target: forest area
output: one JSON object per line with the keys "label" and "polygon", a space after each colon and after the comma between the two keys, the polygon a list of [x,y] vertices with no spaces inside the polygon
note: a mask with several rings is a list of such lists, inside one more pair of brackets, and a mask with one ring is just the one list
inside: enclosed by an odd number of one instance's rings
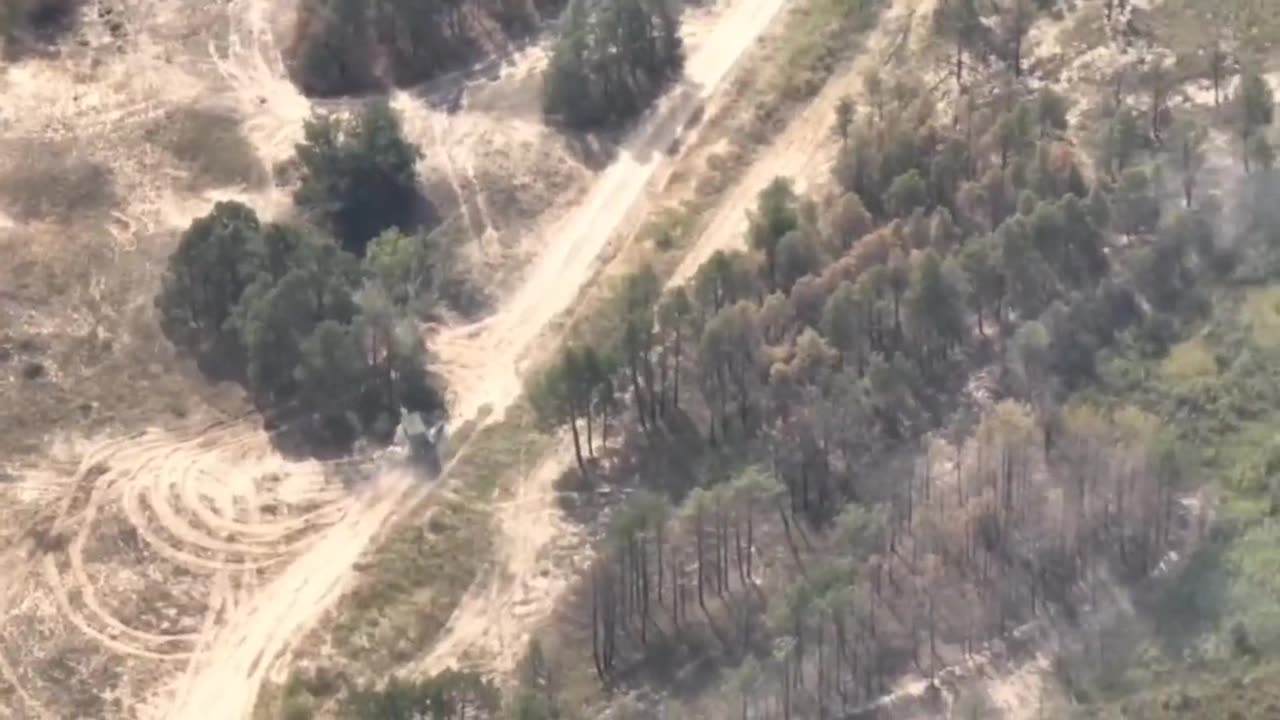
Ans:
{"label": "forest area", "polygon": [[293,80],[306,95],[321,97],[357,94],[382,87],[415,85],[489,57],[507,55],[511,41],[529,35],[562,12],[544,76],[543,99],[547,120],[571,129],[584,130],[612,126],[636,116],[681,73],[683,62],[679,7],[668,0],[572,0],[566,4],[556,0],[448,0],[441,2],[394,2],[371,4],[354,0],[307,0],[299,12],[291,54]]}
{"label": "forest area", "polygon": [[[1074,98],[1024,85],[1025,40],[1040,7],[1017,1],[991,6],[958,0],[939,6],[933,28],[950,51],[957,102],[942,103],[920,77],[867,74],[862,104],[841,103],[832,126],[841,146],[828,194],[804,198],[782,177],[760,193],[744,251],[717,251],[686,286],[669,288],[651,267],[619,279],[605,307],[528,386],[532,406],[544,423],[570,431],[581,491],[616,484],[626,499],[609,511],[590,570],[561,622],[532,650],[517,717],[576,717],[588,667],[597,687],[645,717],[660,710],[665,692],[696,699],[676,706],[699,717],[812,718],[870,717],[893,711],[882,700],[902,677],[921,677],[937,702],[937,672],[1047,627],[1076,629],[1053,666],[1066,700],[1050,717],[1192,717],[1223,676],[1256,676],[1262,703],[1232,701],[1238,717],[1265,717],[1274,710],[1275,624],[1259,605],[1273,588],[1262,558],[1231,557],[1214,578],[1252,597],[1234,610],[1197,608],[1196,626],[1225,638],[1195,662],[1149,678],[1138,651],[1107,644],[1106,596],[1148,586],[1176,558],[1191,552],[1190,571],[1152,601],[1159,623],[1173,605],[1201,603],[1210,591],[1191,578],[1239,538],[1272,537],[1280,495],[1268,440],[1229,464],[1215,456],[1241,426],[1266,417],[1278,386],[1264,359],[1275,355],[1223,311],[1268,288],[1280,258],[1273,90],[1241,51],[1237,78],[1223,48],[1118,74],[1086,149],[1068,140]],[[1217,381],[1167,389],[1160,373],[1185,360],[1191,341]],[[1172,88],[1192,76],[1211,82],[1215,113],[1174,108]],[[1222,475],[1232,506],[1205,546],[1204,489]],[[1209,162],[1232,165],[1228,187],[1205,187]],[[1210,132],[1231,138],[1232,158],[1211,157]],[[972,87],[991,63],[1000,70],[982,96]]]}
{"label": "forest area", "polygon": [[[830,129],[840,148],[827,188],[805,195],[780,176],[758,195],[743,250],[718,250],[684,286],[670,286],[654,266],[643,266],[615,280],[602,307],[574,327],[565,346],[527,380],[528,402],[544,429],[569,433],[576,468],[561,484],[598,529],[593,561],[554,624],[531,643],[514,695],[469,671],[357,690],[347,705],[353,717],[452,717],[586,718],[608,709],[621,717],[831,718],[894,717],[903,679],[917,678],[924,690],[903,703],[928,716],[998,717],[979,696],[945,704],[941,687],[995,649],[1055,640],[1049,718],[1192,717],[1243,677],[1266,676],[1280,651],[1280,626],[1263,606],[1275,587],[1265,554],[1280,503],[1273,441],[1236,446],[1239,433],[1271,427],[1280,390],[1267,364],[1279,347],[1234,313],[1268,298],[1280,260],[1273,92],[1253,54],[1215,42],[1186,57],[1122,68],[1110,80],[1085,140],[1071,122],[1080,99],[1027,81],[1030,31],[1053,2],[942,2],[929,22],[947,57],[942,81],[874,68],[862,78],[862,100],[840,102]],[[679,65],[680,49],[658,4],[619,4],[609,16],[574,2],[547,72],[546,111],[566,124],[595,127],[634,112]],[[648,28],[632,54],[598,51],[598,37],[575,28]],[[1112,605],[1136,593],[1159,640],[1132,637]],[[1236,718],[1270,717],[1276,684],[1261,682],[1253,699],[1230,700]],[[1212,112],[1175,105],[1173,89],[1196,78],[1211,83]],[[1210,610],[1203,606],[1206,576],[1240,594]],[[1190,626],[1215,640],[1206,651],[1170,639]],[[1157,670],[1138,649],[1154,641],[1170,656]],[[1210,517],[1207,492],[1225,492],[1220,518]],[[1228,167],[1229,184],[1209,180],[1209,166]],[[1107,22],[1124,4],[1106,3]]]}

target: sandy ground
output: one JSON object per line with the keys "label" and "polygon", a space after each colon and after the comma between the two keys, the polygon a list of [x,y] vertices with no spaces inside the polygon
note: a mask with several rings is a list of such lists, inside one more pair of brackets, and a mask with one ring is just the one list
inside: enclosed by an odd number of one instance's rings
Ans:
{"label": "sandy ground", "polygon": [[599,177],[580,206],[548,226],[543,236],[551,240],[529,270],[528,277],[498,313],[480,324],[447,330],[433,339],[433,346],[444,361],[443,370],[453,387],[466,388],[466,397],[457,397],[451,405],[459,417],[473,417],[484,404],[500,407],[519,393],[520,361],[544,327],[575,300],[583,280],[589,277],[620,226],[643,211],[643,197],[653,175],[666,158],[665,151],[693,113],[713,93],[737,59],[749,48],[782,6],[785,0],[740,0],[726,11],[704,42],[687,59],[684,79],[649,112],[610,166]]}
{"label": "sandy ground", "polygon": [[[4,553],[5,584],[0,596],[0,705],[19,717],[151,717],[175,720],[245,717],[251,710],[260,684],[274,665],[345,589],[354,562],[396,516],[431,488],[392,459],[366,457],[339,464],[282,460],[253,421],[238,419],[70,444],[59,458],[15,464],[0,492],[34,511],[19,543]],[[475,326],[447,331],[434,340],[455,395],[454,422],[460,424],[488,405],[496,416],[519,395],[518,362],[548,324],[572,303],[619,228],[642,212],[645,190],[674,136],[781,8],[785,0],[742,0],[710,10],[692,41],[686,81],[647,115],[580,204],[557,213],[588,174],[543,127],[491,98],[526,86],[539,58],[533,51],[497,74],[468,110],[450,117],[410,92],[394,95],[410,136],[427,151],[422,170],[428,184],[448,185],[461,197],[456,209],[472,234],[478,254],[502,268],[523,256],[531,262],[494,316]],[[234,0],[219,6],[122,2],[109,16],[125,19],[124,31],[103,35],[104,22],[85,23],[86,40],[55,60],[32,60],[5,69],[1,122],[7,139],[74,142],[78,154],[112,166],[118,199],[102,226],[120,254],[137,252],[141,243],[164,243],[218,198],[243,198],[271,218],[288,213],[288,192],[274,183],[223,183],[209,190],[183,184],[183,166],[143,141],[151,124],[178,108],[209,106],[239,116],[249,148],[267,170],[288,157],[313,106],[285,80],[278,41],[289,22],[288,6],[261,0]],[[474,644],[498,648],[505,665],[526,627],[521,618],[545,615],[556,593],[537,583],[535,569],[565,536],[554,512],[549,462],[502,509],[502,569],[488,593],[474,592],[427,666],[439,666]],[[531,234],[531,220],[508,212],[502,191],[557,218]],[[103,21],[101,2],[85,11]]]}
{"label": "sandy ground", "polygon": [[495,565],[471,587],[433,647],[416,669],[426,676],[465,662],[476,662],[491,672],[504,676],[517,668],[533,631],[549,618],[576,570],[590,561],[582,527],[566,521],[557,502],[555,483],[566,467],[567,446],[545,458],[517,484],[513,496],[494,507],[497,534]]}

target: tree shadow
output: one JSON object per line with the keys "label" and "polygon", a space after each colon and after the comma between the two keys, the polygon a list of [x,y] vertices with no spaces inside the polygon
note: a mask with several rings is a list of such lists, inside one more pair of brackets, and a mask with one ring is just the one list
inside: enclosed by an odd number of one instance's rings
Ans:
{"label": "tree shadow", "polygon": [[408,215],[410,219],[411,227],[405,228],[406,232],[420,232],[429,233],[439,228],[442,223],[442,217],[439,209],[435,202],[424,192],[419,189],[411,199]]}
{"label": "tree shadow", "polygon": [[642,164],[650,162],[656,154],[677,156],[703,119],[704,109],[703,86],[683,77],[665,85],[639,114],[627,121],[592,129],[576,129],[547,118],[548,125],[557,131],[579,161],[594,171],[603,170],[621,155],[625,155]]}
{"label": "tree shadow", "polygon": [[[303,406],[295,400],[279,400],[255,389],[247,376],[243,358],[226,348],[192,348],[166,329],[165,336],[191,358],[203,377],[214,383],[233,382],[244,391],[261,418],[262,428],[268,435],[273,448],[285,458],[294,461],[315,460],[329,462],[351,457],[362,449],[380,448],[392,444],[401,416],[401,408],[387,408],[367,402],[371,395],[367,388],[357,389],[359,398],[344,412],[317,412]],[[401,397],[400,401],[408,411],[437,415],[444,411],[443,380],[437,373],[427,372],[422,388]],[[427,456],[424,467],[433,476],[439,472],[440,458]]]}
{"label": "tree shadow", "polygon": [[650,491],[669,498],[677,504],[707,476],[706,467],[709,449],[694,423],[681,410],[669,410],[668,414],[646,432],[630,424],[622,438],[587,462],[588,470],[586,475],[575,465],[566,469],[556,481],[561,508],[573,521],[585,525],[594,525],[629,495],[640,490]]}
{"label": "tree shadow", "polygon": [[[81,0],[37,0],[22,16],[17,18],[0,45],[3,49],[0,58],[7,62],[14,62],[33,58],[50,59],[58,57],[60,50],[57,46],[58,41],[78,28],[80,19]],[[4,0],[5,4],[12,5],[12,0]],[[113,21],[107,19],[110,28]]]}
{"label": "tree shadow", "polygon": [[1153,613],[1155,635],[1169,657],[1181,657],[1200,643],[1205,634],[1219,627],[1225,616],[1231,584],[1227,571],[1226,556],[1230,550],[1233,538],[1229,530],[1217,529],[1212,536],[1194,550],[1181,570],[1164,586],[1158,581],[1140,597],[1140,603],[1149,605]]}

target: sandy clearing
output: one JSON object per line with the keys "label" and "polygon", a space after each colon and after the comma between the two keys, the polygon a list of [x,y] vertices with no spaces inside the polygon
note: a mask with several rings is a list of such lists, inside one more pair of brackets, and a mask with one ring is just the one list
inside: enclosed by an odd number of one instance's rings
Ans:
{"label": "sandy clearing", "polygon": [[429,486],[410,472],[389,470],[358,491],[359,497],[342,520],[324,532],[310,549],[292,562],[280,575],[255,592],[253,597],[233,612],[211,638],[209,645],[179,684],[175,706],[154,716],[168,720],[213,720],[217,718],[242,718],[251,715],[259,687],[274,662],[296,637],[305,632],[340,592],[347,575],[363,551],[399,507],[411,506],[425,494]]}
{"label": "sandy clearing", "polygon": [[[219,620],[248,606],[242,598],[261,582],[262,568],[277,566],[326,538],[324,527],[338,521],[355,502],[324,465],[314,462],[286,462],[280,458],[261,431],[239,420],[192,428],[186,433],[150,431],[90,446],[71,479],[54,481],[68,488],[58,515],[49,526],[40,553],[29,553],[25,571],[5,574],[17,592],[26,591],[25,601],[51,605],[68,623],[110,653],[171,663],[174,670],[196,667],[189,659],[201,658],[214,641]],[[172,632],[136,628],[129,617],[116,615],[99,596],[112,593],[125,607],[152,599],[123,595],[111,578],[115,557],[90,548],[90,541],[110,545],[126,542],[185,571],[183,577],[165,577],[175,594],[149,610],[166,628],[178,613],[199,607],[203,622],[200,631],[177,626]],[[279,478],[266,484],[270,499],[292,516],[264,523],[252,505],[259,497],[248,497],[267,474]],[[227,497],[207,507],[200,495],[222,488]],[[103,534],[100,515],[114,520],[111,533]],[[0,609],[11,606],[9,593],[0,597]],[[97,572],[97,583],[85,565],[91,560]],[[40,707],[19,696],[26,708]],[[17,684],[6,672],[6,684]]]}
{"label": "sandy clearing", "polygon": [[686,282],[703,263],[719,250],[726,250],[744,245],[748,223],[747,212],[755,206],[759,192],[776,177],[789,177],[795,181],[797,191],[804,191],[809,185],[826,177],[831,158],[815,162],[833,139],[831,130],[838,102],[845,96],[857,98],[862,91],[861,80],[866,69],[886,66],[902,47],[910,34],[919,31],[921,41],[930,29],[926,20],[930,17],[935,0],[894,0],[877,26],[867,39],[865,48],[851,66],[830,81],[817,96],[770,145],[731,192],[717,205],[698,240],[686,255],[669,282],[674,285]]}

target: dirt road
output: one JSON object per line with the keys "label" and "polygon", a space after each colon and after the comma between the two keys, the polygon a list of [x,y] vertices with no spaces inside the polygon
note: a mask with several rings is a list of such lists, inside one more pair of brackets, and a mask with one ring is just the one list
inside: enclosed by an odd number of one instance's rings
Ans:
{"label": "dirt road", "polygon": [[497,314],[480,324],[443,333],[434,343],[444,362],[445,373],[455,373],[463,390],[452,407],[456,416],[473,417],[484,404],[500,408],[519,394],[519,363],[527,349],[547,325],[573,302],[618,228],[640,208],[642,196],[655,172],[667,157],[665,152],[696,110],[712,95],[733,65],[755,41],[783,6],[786,0],[739,0],[727,10],[695,54],[687,60],[684,78],[642,122],[622,148],[616,160],[600,176],[580,206],[547,229],[542,251],[522,286]]}
{"label": "dirt road", "polygon": [[[545,247],[523,284],[497,315],[480,324],[445,334],[436,345],[445,369],[458,392],[453,410],[455,424],[474,417],[482,406],[491,406],[495,418],[520,394],[518,363],[549,322],[572,304],[616,230],[636,211],[650,179],[665,157],[666,149],[697,107],[710,97],[737,59],[749,48],[784,4],[786,0],[739,0],[686,65],[686,80],[644,119],[614,161],[598,179],[583,203],[547,231]],[[428,489],[403,473],[387,472],[370,483],[342,517],[248,602],[236,609],[199,654],[181,684],[174,706],[162,714],[166,720],[240,719],[250,714],[263,678],[279,655],[324,612],[340,593],[356,559],[397,510],[410,506]]]}

